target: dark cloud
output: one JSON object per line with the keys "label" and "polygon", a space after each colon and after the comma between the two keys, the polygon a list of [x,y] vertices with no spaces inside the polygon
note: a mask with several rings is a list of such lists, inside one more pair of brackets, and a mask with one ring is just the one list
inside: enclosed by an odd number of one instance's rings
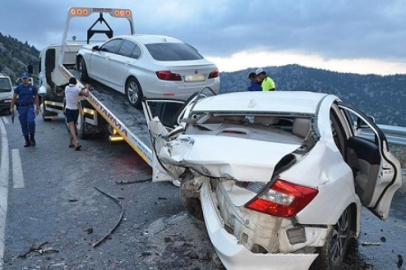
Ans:
{"label": "dark cloud", "polygon": [[[244,50],[252,50],[256,48],[265,48],[272,51],[288,50],[321,55],[325,58],[369,58],[402,61],[406,60],[406,52],[404,44],[406,39],[406,2],[399,0],[360,0],[356,1],[344,0],[340,1],[316,0],[226,0],[164,1],[158,0],[130,2],[117,0],[115,6],[132,8],[137,32],[170,35],[186,41],[198,48],[204,55],[225,56]],[[17,38],[35,45],[42,46],[50,42],[55,43],[60,41],[51,39],[61,34],[65,21],[68,5],[65,1],[33,0],[1,0],[0,19],[0,32]],[[112,2],[100,0],[87,0],[85,5],[105,5]],[[84,32],[90,26],[76,23],[72,32]],[[72,5],[83,3],[83,1],[69,0]]]}

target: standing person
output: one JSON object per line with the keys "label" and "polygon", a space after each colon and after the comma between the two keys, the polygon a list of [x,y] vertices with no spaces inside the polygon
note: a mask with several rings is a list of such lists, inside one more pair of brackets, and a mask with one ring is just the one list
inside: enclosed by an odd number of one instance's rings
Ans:
{"label": "standing person", "polygon": [[65,109],[66,121],[69,125],[70,133],[69,147],[71,148],[75,147],[75,150],[78,151],[81,149],[81,145],[79,143],[77,136],[76,124],[78,119],[79,113],[78,105],[79,99],[79,94],[88,97],[89,95],[87,89],[90,89],[90,85],[88,83],[85,88],[80,89],[80,88],[76,86],[77,82],[76,78],[69,78],[69,85],[65,89],[66,106]]}
{"label": "standing person", "polygon": [[[24,147],[34,146],[36,145],[35,136],[35,116],[39,114],[40,110],[39,106],[38,89],[28,81],[29,77],[29,73],[22,73],[21,77],[23,82],[15,88],[12,100],[10,106],[10,113],[13,114],[15,102],[18,100],[17,109],[19,113],[19,119],[21,126],[22,132],[25,139],[25,143]],[[37,107],[34,111],[34,104]]]}
{"label": "standing person", "polygon": [[270,78],[262,68],[260,68],[256,70],[256,74],[258,78],[259,82],[260,80],[261,82],[262,91],[275,91],[276,89],[274,81]]}
{"label": "standing person", "polygon": [[249,91],[262,91],[262,87],[261,86],[258,82],[257,76],[256,76],[255,72],[250,72],[248,78],[250,80],[250,84],[247,89]]}

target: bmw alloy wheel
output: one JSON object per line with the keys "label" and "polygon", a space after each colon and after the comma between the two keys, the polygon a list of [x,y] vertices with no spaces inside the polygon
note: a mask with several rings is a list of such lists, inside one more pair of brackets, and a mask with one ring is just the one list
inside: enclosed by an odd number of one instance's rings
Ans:
{"label": "bmw alloy wheel", "polygon": [[135,78],[130,78],[127,83],[126,86],[126,95],[128,100],[131,105],[137,108],[141,108],[141,102],[142,92],[140,86],[138,82]]}

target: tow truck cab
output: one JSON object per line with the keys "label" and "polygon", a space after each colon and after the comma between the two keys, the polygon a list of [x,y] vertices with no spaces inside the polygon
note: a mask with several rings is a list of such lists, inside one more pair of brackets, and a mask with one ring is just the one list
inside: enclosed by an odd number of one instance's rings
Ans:
{"label": "tow truck cab", "polygon": [[[39,59],[39,77],[38,75],[39,83],[39,95],[41,100],[50,100],[62,103],[64,98],[64,88],[68,83],[68,79],[62,74],[58,68],[58,64],[60,61],[62,45],[49,45],[40,52]],[[62,63],[67,67],[73,68],[76,63],[76,52],[84,45],[78,44],[67,44],[67,49],[63,55]]]}

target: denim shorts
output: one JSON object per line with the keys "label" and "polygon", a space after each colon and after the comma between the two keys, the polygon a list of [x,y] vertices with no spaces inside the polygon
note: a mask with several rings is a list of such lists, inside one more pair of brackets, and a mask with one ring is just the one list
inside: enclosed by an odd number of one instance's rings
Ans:
{"label": "denim shorts", "polygon": [[66,108],[65,114],[66,118],[66,122],[68,123],[73,122],[76,124],[76,123],[78,119],[79,114],[79,110],[77,109],[74,110]]}

